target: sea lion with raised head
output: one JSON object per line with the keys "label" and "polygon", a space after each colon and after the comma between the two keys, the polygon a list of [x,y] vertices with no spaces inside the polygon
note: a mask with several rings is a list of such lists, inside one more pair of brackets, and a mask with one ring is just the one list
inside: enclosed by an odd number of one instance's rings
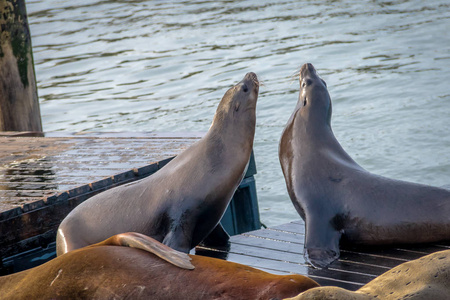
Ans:
{"label": "sea lion with raised head", "polygon": [[450,291],[450,250],[447,250],[434,253],[412,261],[404,263],[384,273],[354,292],[337,287],[320,287],[308,290],[295,297],[285,300],[372,300],[376,299],[391,300],[403,299],[414,300],[445,300],[449,299]]}
{"label": "sea lion with raised head", "polygon": [[243,80],[228,90],[220,102],[209,130],[203,138],[181,153],[160,170],[147,178],[105,191],[87,200],[72,210],[59,226],[57,234],[57,251],[58,255],[101,241],[115,234],[132,231],[145,234],[179,251],[187,252],[198,244],[217,226],[244,175],[252,151],[256,118],[255,112],[259,86],[256,74],[248,72]]}
{"label": "sea lion with raised head", "polygon": [[419,184],[390,179],[370,173],[357,164],[345,151],[334,136],[331,126],[331,101],[326,84],[318,75],[312,64],[302,65],[300,72],[300,93],[297,105],[282,134],[279,146],[279,156],[289,195],[296,209],[305,222],[305,258],[315,267],[325,267],[339,257],[339,244],[342,237],[347,242],[356,244],[375,245],[423,243],[450,239],[450,190]]}
{"label": "sea lion with raised head", "polygon": [[[71,251],[35,268],[7,276],[0,277],[0,299],[159,299],[181,299],[185,300],[210,299],[281,299],[294,296],[310,288],[319,286],[315,281],[304,276],[295,274],[287,275],[276,275],[239,264],[213,258],[187,254],[171,249],[153,239],[137,233],[128,233],[115,236],[101,243]],[[147,252],[158,254],[156,256]]]}

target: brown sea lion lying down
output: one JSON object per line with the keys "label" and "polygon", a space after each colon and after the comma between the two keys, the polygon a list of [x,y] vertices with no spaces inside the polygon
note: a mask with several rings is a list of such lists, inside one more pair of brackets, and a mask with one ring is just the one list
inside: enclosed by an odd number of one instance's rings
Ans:
{"label": "brown sea lion lying down", "polygon": [[[126,233],[114,236],[100,243],[69,252],[35,268],[0,278],[0,299],[123,299],[250,299],[281,299],[294,296],[310,288],[319,286],[314,280],[300,275],[275,275],[243,265],[213,258],[186,254],[172,249],[145,235],[134,233]],[[155,253],[158,257],[148,252]]]}

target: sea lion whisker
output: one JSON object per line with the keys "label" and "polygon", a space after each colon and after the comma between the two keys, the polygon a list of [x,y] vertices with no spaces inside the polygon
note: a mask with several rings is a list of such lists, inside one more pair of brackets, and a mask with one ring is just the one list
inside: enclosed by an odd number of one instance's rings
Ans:
{"label": "sea lion whisker", "polygon": [[302,66],[301,66],[297,68],[289,77],[294,79],[297,80],[301,74],[301,70]]}
{"label": "sea lion whisker", "polygon": [[253,78],[252,80],[255,85],[259,87],[261,86],[265,86],[265,84],[263,80],[259,78]]}
{"label": "sea lion whisker", "polygon": [[298,79],[300,75],[300,69],[296,70],[295,70],[292,74],[287,77],[289,81],[289,85],[291,85],[295,83],[297,83]]}

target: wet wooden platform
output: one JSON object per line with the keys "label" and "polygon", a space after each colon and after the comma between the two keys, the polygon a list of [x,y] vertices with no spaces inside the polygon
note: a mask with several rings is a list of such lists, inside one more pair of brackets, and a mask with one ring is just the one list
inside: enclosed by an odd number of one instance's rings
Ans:
{"label": "wet wooden platform", "polygon": [[27,210],[27,205],[40,200],[44,200],[61,192],[85,186],[86,189],[92,189],[92,183],[103,180],[122,181],[132,177],[141,172],[151,171],[149,165],[163,161],[178,154],[200,138],[201,134],[178,135],[170,134],[130,133],[121,133],[69,134],[47,133],[45,138],[35,137],[13,136],[13,134],[3,134],[0,139],[0,213],[15,209]]}
{"label": "wet wooden platform", "polygon": [[328,285],[337,286],[351,290],[355,290],[392,268],[402,263],[413,260],[434,252],[450,249],[450,243],[440,243],[420,245],[414,245],[380,248],[351,248],[341,249],[341,256],[339,260],[331,264],[328,269],[315,269],[305,263],[303,256],[304,248],[304,222],[300,220],[270,228],[253,231],[231,237],[231,248],[227,251],[197,247],[196,254],[218,257],[257,268],[272,273],[279,274],[296,273],[308,276],[324,286]]}
{"label": "wet wooden platform", "polygon": [[[155,172],[176,155],[198,140],[202,134],[177,135],[169,134],[133,133],[77,134],[72,135],[52,133],[43,138],[19,136],[7,134],[0,135],[0,257],[8,257],[8,264],[18,264],[25,260],[28,268],[30,261],[35,261],[36,265],[54,256],[55,252],[54,238],[56,229],[62,219],[73,207],[91,196],[108,188],[147,176]],[[314,269],[306,264],[303,257],[304,221],[298,220],[271,228],[253,231],[231,237],[229,250],[208,249],[200,247],[196,249],[196,254],[214,256],[244,264],[276,274],[297,273],[311,277],[322,285],[333,285],[353,290],[357,289],[377,276],[402,263],[437,251],[450,249],[450,243],[442,243],[388,248],[342,249],[340,259],[324,270]],[[31,250],[24,255],[22,249],[38,249]]]}
{"label": "wet wooden platform", "polygon": [[201,138],[202,134],[189,133],[189,135],[176,134],[128,133],[85,133],[81,134],[53,133],[41,137],[25,136],[25,133],[0,133],[0,258],[9,257],[36,248],[44,248],[55,240],[56,230],[63,218],[76,206],[88,198],[109,188],[149,176],[164,166],[168,161]]}

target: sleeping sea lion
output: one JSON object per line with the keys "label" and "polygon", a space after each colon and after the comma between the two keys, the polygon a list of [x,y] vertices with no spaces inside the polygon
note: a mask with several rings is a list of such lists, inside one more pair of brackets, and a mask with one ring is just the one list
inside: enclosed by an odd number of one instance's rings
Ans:
{"label": "sleeping sea lion", "polygon": [[125,233],[111,238],[106,241],[69,252],[35,268],[6,276],[0,277],[0,299],[150,299],[167,300],[230,299],[281,299],[294,296],[310,288],[319,286],[315,281],[304,276],[295,274],[289,275],[276,275],[239,264],[213,258],[187,254],[172,249],[147,236],[136,233]]}

